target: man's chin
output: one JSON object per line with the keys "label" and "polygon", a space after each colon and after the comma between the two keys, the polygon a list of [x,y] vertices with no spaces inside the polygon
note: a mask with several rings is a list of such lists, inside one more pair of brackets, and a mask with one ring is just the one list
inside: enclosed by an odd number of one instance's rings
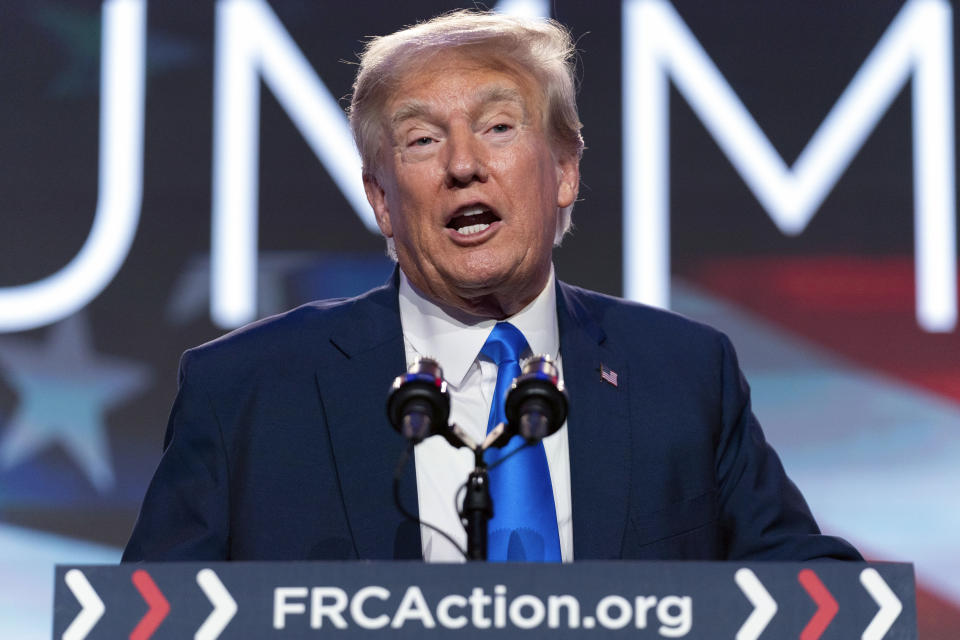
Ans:
{"label": "man's chin", "polygon": [[515,274],[500,274],[485,278],[460,281],[454,291],[458,302],[457,307],[465,312],[478,317],[502,319],[513,315],[522,309],[540,293],[546,281],[535,283],[533,277],[519,277]]}
{"label": "man's chin", "polygon": [[451,289],[459,296],[463,298],[482,298],[494,295],[506,295],[517,290],[521,284],[513,273],[499,269],[486,271],[477,270],[464,274],[458,274],[460,278],[453,275],[447,280]]}

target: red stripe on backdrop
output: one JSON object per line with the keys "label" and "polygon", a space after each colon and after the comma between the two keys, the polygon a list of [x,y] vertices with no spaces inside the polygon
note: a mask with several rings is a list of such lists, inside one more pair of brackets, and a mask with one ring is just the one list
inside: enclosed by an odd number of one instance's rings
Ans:
{"label": "red stripe on backdrop", "polygon": [[960,401],[960,330],[945,334],[932,334],[921,330],[916,321],[914,302],[914,270],[912,257],[880,258],[838,256],[822,257],[778,257],[713,259],[702,262],[682,274],[712,293],[731,300],[779,325],[816,342],[843,356],[902,380],[950,398]]}

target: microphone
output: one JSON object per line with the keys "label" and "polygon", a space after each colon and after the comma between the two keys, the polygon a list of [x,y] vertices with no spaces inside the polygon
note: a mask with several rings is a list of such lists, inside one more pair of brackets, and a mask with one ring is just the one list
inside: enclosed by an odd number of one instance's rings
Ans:
{"label": "microphone", "polygon": [[508,393],[505,404],[505,414],[511,431],[517,433],[530,443],[538,441],[558,431],[566,419],[568,408],[567,394],[555,363],[549,355],[535,355],[521,362],[521,375],[514,380]]}
{"label": "microphone", "polygon": [[406,373],[397,377],[393,382],[387,401],[387,415],[394,428],[407,439],[415,444],[432,435],[443,432],[447,429],[450,409],[450,400],[441,367],[435,359],[423,357],[419,359],[411,365]]}

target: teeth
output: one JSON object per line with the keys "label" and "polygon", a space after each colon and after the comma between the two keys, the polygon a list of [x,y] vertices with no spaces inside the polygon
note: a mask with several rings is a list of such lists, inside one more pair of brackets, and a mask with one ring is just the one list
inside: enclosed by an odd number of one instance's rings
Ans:
{"label": "teeth", "polygon": [[458,229],[458,233],[465,235],[472,235],[483,231],[491,225],[482,223],[480,224],[471,225]]}
{"label": "teeth", "polygon": [[467,217],[468,216],[473,216],[478,215],[487,211],[485,207],[478,205],[462,210],[459,215]]}

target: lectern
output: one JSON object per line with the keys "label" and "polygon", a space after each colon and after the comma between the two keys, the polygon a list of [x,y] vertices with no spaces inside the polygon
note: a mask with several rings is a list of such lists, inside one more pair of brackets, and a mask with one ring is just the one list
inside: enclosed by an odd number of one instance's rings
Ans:
{"label": "lectern", "polygon": [[606,637],[756,640],[794,639],[809,640],[907,640],[917,638],[913,565],[894,563],[850,563],[824,561],[812,563],[654,562],[578,562],[570,564],[502,564],[482,563],[435,565],[416,562],[184,563],[56,567],[53,637],[68,640],[99,639],[299,639],[367,637],[376,638],[595,638]]}

